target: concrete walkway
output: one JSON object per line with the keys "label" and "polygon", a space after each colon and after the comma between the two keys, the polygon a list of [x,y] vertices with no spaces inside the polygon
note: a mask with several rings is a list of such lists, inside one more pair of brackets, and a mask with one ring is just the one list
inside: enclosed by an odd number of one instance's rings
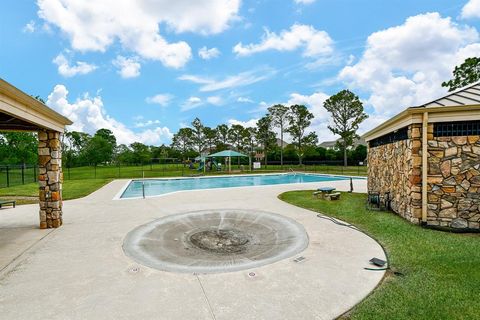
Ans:
{"label": "concrete walkway", "polygon": [[[369,266],[368,260],[373,257],[385,259],[382,249],[374,240],[359,232],[316,217],[313,212],[295,207],[278,200],[277,195],[286,190],[311,189],[322,186],[333,186],[340,190],[349,190],[349,181],[342,181],[282,186],[269,186],[184,192],[154,198],[131,200],[111,200],[127,181],[116,180],[86,198],[64,202],[64,226],[55,230],[38,230],[38,205],[26,205],[0,211],[0,318],[5,319],[332,319],[347,311],[371,292],[383,277],[383,272],[367,271],[362,268]],[[203,275],[180,274],[158,271],[138,264],[123,254],[122,245],[125,235],[137,226],[167,215],[195,210],[220,208],[257,209],[284,215],[294,219],[304,225],[310,240],[308,248],[299,255],[307,259],[298,263],[288,259],[254,269],[230,273]],[[355,191],[366,192],[366,180],[355,180]]]}

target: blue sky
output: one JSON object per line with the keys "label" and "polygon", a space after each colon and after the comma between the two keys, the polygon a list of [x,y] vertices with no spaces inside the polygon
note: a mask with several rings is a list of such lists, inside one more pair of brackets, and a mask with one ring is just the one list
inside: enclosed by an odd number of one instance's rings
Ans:
{"label": "blue sky", "polygon": [[0,76],[26,92],[43,97],[49,106],[71,118],[75,123],[71,129],[92,132],[102,127],[111,128],[121,143],[130,143],[137,140],[150,144],[170,143],[172,133],[199,116],[206,125],[215,126],[220,123],[242,123],[249,126],[265,113],[267,107],[276,103],[297,103],[307,105],[316,117],[310,130],[317,132],[320,140],[333,139],[327,128],[330,119],[322,106],[324,99],[344,88],[350,89],[360,96],[370,117],[360,128],[363,133],[406,107],[424,103],[444,93],[441,82],[448,79],[454,66],[470,56],[479,56],[480,0],[392,0],[259,0],[255,1],[227,0],[176,0],[99,0],[95,1],[59,0],[19,1],[6,0],[0,14]]}

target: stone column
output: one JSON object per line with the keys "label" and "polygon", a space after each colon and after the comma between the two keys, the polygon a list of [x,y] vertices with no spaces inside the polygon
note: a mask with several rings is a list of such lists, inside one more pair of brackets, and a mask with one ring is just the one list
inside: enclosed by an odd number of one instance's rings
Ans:
{"label": "stone column", "polygon": [[51,228],[56,228],[62,226],[62,188],[63,176],[61,162],[61,153],[60,132],[43,130],[38,132],[39,146],[38,144],[39,166],[39,174],[38,178],[39,182],[40,219],[40,229]]}
{"label": "stone column", "polygon": [[410,160],[408,192],[409,192],[409,206],[407,207],[408,215],[408,220],[415,223],[420,223],[422,216],[422,144],[422,124],[412,124],[409,128],[409,151],[411,155]]}

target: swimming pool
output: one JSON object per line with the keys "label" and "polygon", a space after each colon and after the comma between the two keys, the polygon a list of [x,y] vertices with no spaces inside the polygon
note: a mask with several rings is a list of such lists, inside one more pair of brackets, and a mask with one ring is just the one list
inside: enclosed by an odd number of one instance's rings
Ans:
{"label": "swimming pool", "polygon": [[[272,185],[319,182],[345,180],[349,180],[349,177],[314,174],[292,173],[290,174],[277,174],[228,176],[214,177],[181,178],[171,179],[156,179],[132,180],[120,194],[119,198],[123,199],[132,198],[139,198],[143,197],[143,191],[146,197],[156,196],[179,191],[206,189],[226,188],[252,186]],[[363,178],[354,178],[358,180]]]}

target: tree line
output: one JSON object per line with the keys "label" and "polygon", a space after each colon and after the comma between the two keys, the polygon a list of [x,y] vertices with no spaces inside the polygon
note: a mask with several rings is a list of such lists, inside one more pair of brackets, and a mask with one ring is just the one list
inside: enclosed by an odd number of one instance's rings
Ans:
{"label": "tree line", "polygon": [[301,164],[307,148],[315,148],[318,141],[317,135],[314,133],[305,134],[305,130],[310,126],[313,115],[304,105],[294,105],[287,107],[280,105],[276,105],[269,108],[269,113],[258,120],[255,127],[244,127],[239,124],[234,124],[229,127],[223,123],[215,128],[211,128],[203,125],[200,119],[196,118],[192,123],[190,127],[181,128],[174,136],[172,140],[172,147],[181,151],[182,156],[186,154],[193,149],[197,155],[203,153],[210,153],[231,148],[251,156],[262,154],[263,158],[266,164],[268,160],[268,154],[275,150],[278,146],[277,139],[275,132],[273,131],[275,124],[281,124],[280,143],[280,158],[283,163],[283,131],[288,132],[292,138],[292,144],[299,162]]}
{"label": "tree line", "polygon": [[[279,157],[280,164],[283,165],[284,155],[288,155],[288,160],[292,160],[292,154],[301,165],[303,160],[313,158],[317,160],[338,160],[338,150],[343,156],[344,165],[347,166],[349,155],[352,160],[363,161],[366,157],[366,150],[365,146],[359,146],[354,150],[349,149],[358,137],[357,132],[359,124],[368,117],[364,112],[363,105],[357,96],[349,90],[343,90],[325,101],[324,107],[332,116],[332,125],[328,126],[329,130],[340,137],[336,146],[336,150],[328,150],[318,146],[318,135],[314,132],[307,132],[314,116],[305,105],[296,105],[286,106],[279,104],[269,107],[267,113],[257,121],[255,127],[244,127],[238,124],[234,124],[229,127],[224,124],[211,128],[203,125],[198,117],[192,122],[191,127],[181,128],[173,137],[172,146],[181,152],[183,158],[193,150],[198,154],[207,152],[219,151],[232,147],[251,156],[261,154],[266,165],[271,155],[274,159]],[[290,134],[291,143],[284,147],[284,133]],[[274,131],[276,128],[279,132],[279,139]]]}
{"label": "tree line", "polygon": [[[171,145],[150,146],[137,142],[128,145],[118,144],[113,132],[108,129],[100,129],[93,134],[75,131],[66,131],[62,139],[64,167],[119,163],[126,165],[148,163],[153,159],[192,159],[201,154],[206,154],[233,148],[250,156],[261,158],[265,165],[270,161],[278,161],[283,165],[284,161],[295,161],[301,164],[305,161],[334,161],[343,159],[346,166],[348,157],[355,162],[364,160],[366,156],[366,147],[360,146],[353,150],[350,148],[354,141],[359,124],[367,117],[357,96],[345,89],[325,102],[324,106],[331,114],[334,120],[328,128],[335,134],[339,135],[341,143],[333,150],[319,147],[317,133],[308,131],[314,116],[305,105],[296,105],[286,106],[279,104],[269,107],[267,113],[257,121],[255,127],[245,127],[239,124],[228,125],[223,124],[213,127],[205,126],[199,118],[195,118],[189,127],[181,128],[174,134]],[[0,136],[0,162],[4,164],[36,164],[37,153],[36,149],[37,139],[33,133],[6,133]],[[287,133],[292,143],[286,144],[283,139]]]}

